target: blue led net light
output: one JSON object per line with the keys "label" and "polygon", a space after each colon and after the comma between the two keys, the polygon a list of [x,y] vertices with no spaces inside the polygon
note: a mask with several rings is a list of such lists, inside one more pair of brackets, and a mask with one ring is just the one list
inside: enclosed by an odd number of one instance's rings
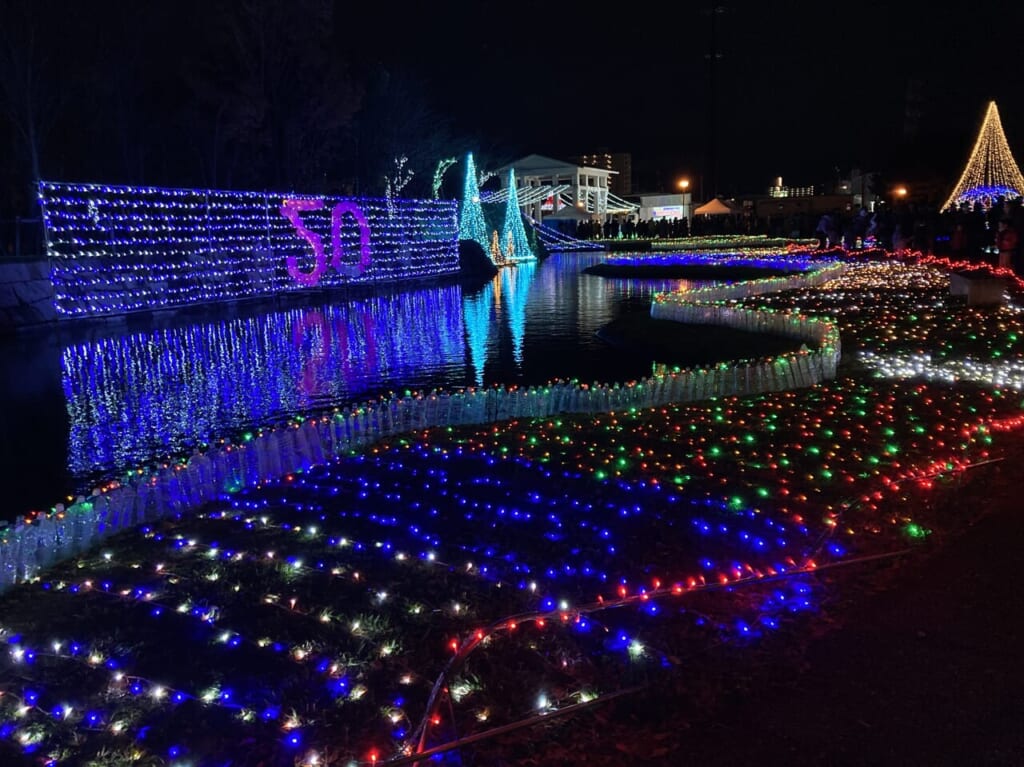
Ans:
{"label": "blue led net light", "polygon": [[43,182],[39,188],[56,309],[61,317],[99,316],[230,300],[265,297],[316,287],[329,288],[443,276],[458,272],[458,237],[457,202],[440,200],[337,198],[289,194]]}

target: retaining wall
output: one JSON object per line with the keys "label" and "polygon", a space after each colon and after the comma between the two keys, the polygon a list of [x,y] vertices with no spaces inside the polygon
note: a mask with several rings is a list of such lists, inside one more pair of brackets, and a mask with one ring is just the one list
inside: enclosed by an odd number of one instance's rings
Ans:
{"label": "retaining wall", "polygon": [[35,260],[0,262],[0,333],[14,333],[20,328],[40,325],[58,320],[54,302],[54,292],[50,278],[48,261],[42,258]]}

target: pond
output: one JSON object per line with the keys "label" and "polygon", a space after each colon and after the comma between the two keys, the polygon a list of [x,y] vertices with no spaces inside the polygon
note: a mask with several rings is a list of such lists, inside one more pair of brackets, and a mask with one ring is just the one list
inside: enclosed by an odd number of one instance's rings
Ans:
{"label": "pond", "polygon": [[0,356],[6,373],[0,386],[0,463],[6,500],[0,519],[10,520],[31,509],[43,509],[134,467],[295,415],[367,400],[393,392],[500,384],[538,385],[557,378],[587,381],[634,380],[650,374],[653,358],[641,349],[623,351],[598,338],[595,332],[616,319],[647,315],[653,293],[701,284],[677,279],[623,279],[584,274],[582,270],[605,259],[604,253],[561,253],[539,262],[506,267],[484,284],[449,283],[331,303],[316,299],[301,307],[226,305],[206,308],[201,315],[179,313],[144,317],[130,316],[98,326],[65,326],[0,340]]}

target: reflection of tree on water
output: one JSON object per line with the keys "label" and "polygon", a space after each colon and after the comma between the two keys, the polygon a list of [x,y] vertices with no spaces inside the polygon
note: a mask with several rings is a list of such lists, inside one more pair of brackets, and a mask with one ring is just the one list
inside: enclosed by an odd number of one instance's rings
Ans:
{"label": "reflection of tree on water", "polygon": [[487,357],[487,344],[492,325],[492,311],[494,303],[493,280],[475,295],[463,297],[463,314],[471,367],[473,368],[475,385],[480,386],[484,384],[484,368]]}
{"label": "reflection of tree on water", "polygon": [[514,265],[507,265],[475,294],[465,296],[463,302],[463,314],[465,319],[467,343],[476,386],[485,384],[485,363],[492,355],[500,357],[502,353],[502,331],[506,326],[511,336],[512,357],[518,373],[522,373],[523,352],[526,329],[526,307],[532,281],[536,271],[537,262],[524,262]]}
{"label": "reflection of tree on water", "polygon": [[526,307],[531,285],[536,269],[536,262],[523,262],[515,266],[503,269],[500,275],[503,295],[507,304],[507,315],[509,327],[512,335],[513,357],[517,365],[521,365],[523,361],[523,348],[526,326]]}

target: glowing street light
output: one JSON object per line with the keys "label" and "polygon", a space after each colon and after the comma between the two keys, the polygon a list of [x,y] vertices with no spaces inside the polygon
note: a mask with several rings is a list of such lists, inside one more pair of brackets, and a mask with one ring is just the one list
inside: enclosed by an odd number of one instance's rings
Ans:
{"label": "glowing street light", "polygon": [[683,178],[678,181],[678,186],[681,191],[685,192],[689,189],[690,183],[690,179]]}

